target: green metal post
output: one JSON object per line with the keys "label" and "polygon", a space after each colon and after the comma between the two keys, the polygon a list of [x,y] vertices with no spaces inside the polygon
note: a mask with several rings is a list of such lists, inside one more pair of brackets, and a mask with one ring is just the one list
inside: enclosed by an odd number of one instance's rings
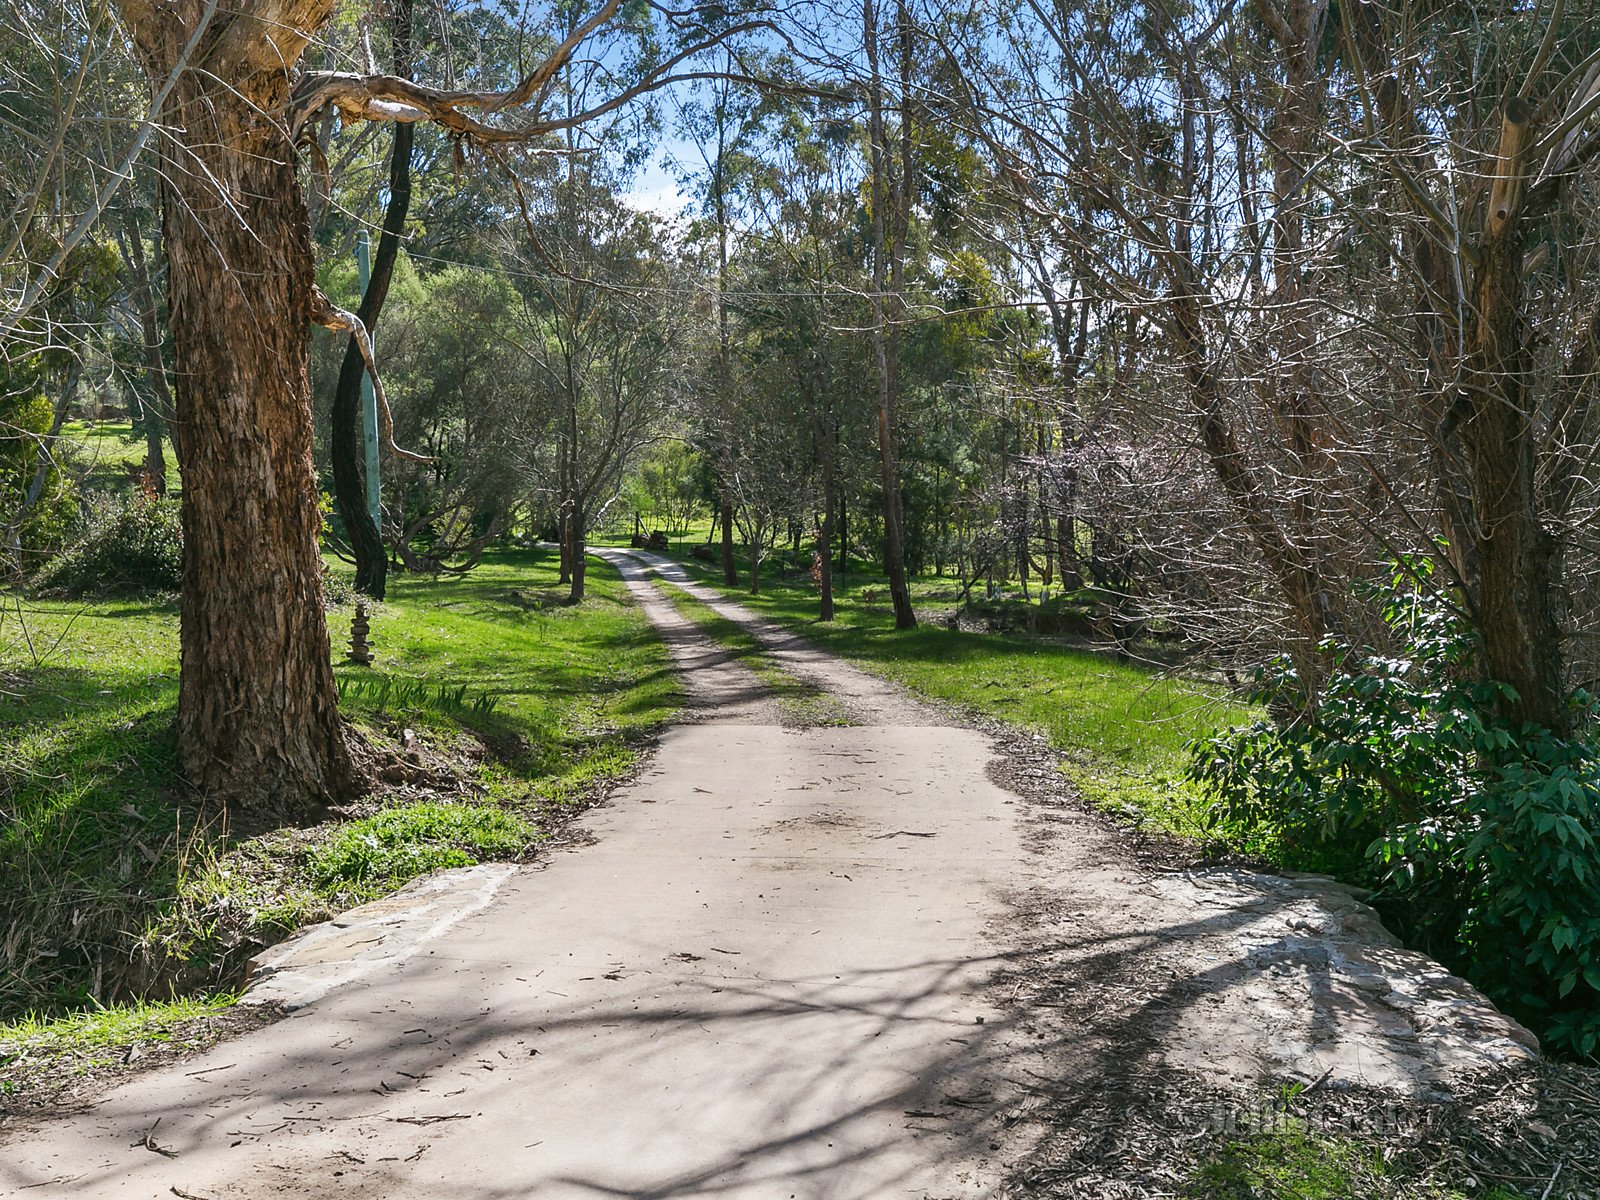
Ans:
{"label": "green metal post", "polygon": [[[362,407],[367,505],[375,526],[382,533],[380,473],[378,443],[378,422],[375,392],[370,372],[364,372],[362,382]],[[363,229],[357,233],[356,253],[359,285],[364,298],[370,279],[370,245],[367,232]],[[373,349],[376,354],[374,338]]]}

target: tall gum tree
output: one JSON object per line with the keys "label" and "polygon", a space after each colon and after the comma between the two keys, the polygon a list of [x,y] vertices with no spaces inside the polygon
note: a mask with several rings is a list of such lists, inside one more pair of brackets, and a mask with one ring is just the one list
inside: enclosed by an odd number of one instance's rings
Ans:
{"label": "tall gum tree", "polygon": [[[877,426],[881,475],[885,565],[897,629],[910,629],[917,625],[906,576],[898,440],[898,384],[899,320],[903,310],[905,231],[909,218],[912,162],[909,117],[910,25],[903,2],[896,5],[902,91],[898,164],[894,164],[885,117],[885,84],[879,61],[879,17],[873,0],[863,0],[863,46],[868,66],[869,150],[871,185],[872,333],[878,380]],[[884,303],[887,288],[892,303]]]}
{"label": "tall gum tree", "polygon": [[[1562,257],[1573,232],[1554,210],[1581,170],[1600,156],[1600,138],[1590,127],[1600,104],[1600,50],[1580,36],[1592,21],[1566,12],[1565,0],[1552,0],[1532,55],[1506,64],[1515,87],[1498,104],[1481,106],[1495,117],[1492,142],[1473,126],[1478,111],[1469,105],[1452,105],[1445,138],[1457,146],[1478,146],[1483,162],[1459,204],[1446,183],[1447,172],[1417,146],[1435,139],[1415,136],[1437,114],[1428,114],[1405,86],[1409,28],[1364,7],[1341,14],[1348,58],[1374,142],[1419,228],[1418,273],[1426,285],[1418,308],[1433,308],[1431,326],[1455,333],[1429,362],[1431,391],[1442,402],[1430,412],[1441,457],[1457,459],[1454,476],[1445,480],[1446,532],[1467,544],[1454,554],[1468,611],[1479,634],[1484,676],[1509,687],[1500,704],[1504,717],[1565,732],[1571,722],[1562,631],[1563,587],[1561,559],[1539,484],[1539,426],[1551,419],[1551,387],[1534,378],[1536,337],[1526,280],[1533,240],[1545,237]],[[1594,329],[1600,308],[1583,323]],[[1574,379],[1575,361],[1562,375]]]}
{"label": "tall gum tree", "polygon": [[297,154],[283,117],[290,96],[290,69],[334,6],[331,1],[245,5],[228,13],[200,0],[162,4],[125,0],[121,9],[142,64],[153,80],[166,79],[189,53],[205,67],[183,72],[157,119],[172,133],[160,143],[159,161],[175,373],[175,415],[186,450],[179,746],[185,776],[206,795],[238,803],[251,820],[278,821],[306,816],[321,802],[360,790],[355,744],[339,719],[323,605],[307,362],[314,287],[310,226],[298,178]]}
{"label": "tall gum tree", "polygon": [[[339,718],[323,599],[308,367],[309,324],[314,320],[355,332],[359,322],[330,308],[315,286],[311,230],[300,181],[296,141],[307,120],[333,106],[344,120],[432,121],[478,146],[524,141],[613,110],[647,89],[684,77],[679,64],[754,24],[726,22],[657,62],[648,74],[586,111],[541,118],[561,67],[581,44],[618,14],[621,0],[603,0],[515,88],[499,93],[436,89],[391,76],[297,71],[303,52],[334,14],[337,0],[119,0],[119,13],[139,60],[161,99],[159,167],[174,349],[175,413],[185,451],[184,559],[178,736],[181,767],[190,782],[244,827],[309,818],[327,801],[362,791],[364,748]],[[510,110],[522,114],[513,125],[492,119]]]}

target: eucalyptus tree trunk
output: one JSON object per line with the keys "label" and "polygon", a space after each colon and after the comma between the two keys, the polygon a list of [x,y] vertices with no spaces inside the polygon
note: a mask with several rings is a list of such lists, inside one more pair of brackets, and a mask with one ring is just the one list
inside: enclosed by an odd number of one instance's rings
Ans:
{"label": "eucalyptus tree trunk", "polygon": [[[1291,612],[1299,639],[1293,654],[1310,691],[1305,700],[1314,705],[1321,664],[1318,647],[1328,632],[1326,613],[1319,600],[1324,590],[1315,560],[1285,531],[1274,510],[1268,483],[1246,452],[1226,412],[1222,386],[1208,342],[1204,314],[1209,298],[1199,283],[1193,240],[1194,215],[1188,201],[1179,201],[1173,226],[1173,253],[1170,261],[1176,285],[1170,300],[1172,336],[1208,463]],[[1183,106],[1181,133],[1182,171],[1180,196],[1197,196],[1201,154],[1197,128],[1197,88],[1191,74],[1179,78],[1179,96]]]}
{"label": "eucalyptus tree trunk", "polygon": [[[361,405],[365,364],[356,338],[349,338],[335,387],[330,420],[330,454],[336,507],[349,537],[356,566],[355,589],[380,600],[386,593],[387,553],[382,531],[367,502]],[[373,334],[388,293],[411,198],[411,161],[414,127],[410,122],[394,124],[388,196],[370,277],[356,313],[369,334]],[[413,0],[396,0],[392,15],[393,71],[401,79],[410,76]]]}
{"label": "eucalyptus tree trunk", "polygon": [[[1484,169],[1490,185],[1479,245],[1465,296],[1459,287],[1459,232],[1443,237],[1423,219],[1410,247],[1420,281],[1419,334],[1435,384],[1424,401],[1449,557],[1481,640],[1484,676],[1515,690],[1500,703],[1503,716],[1564,732],[1570,726],[1562,640],[1562,585],[1559,546],[1545,525],[1536,475],[1535,395],[1523,283],[1529,228],[1546,213],[1562,187],[1563,172],[1527,160],[1537,114],[1525,95],[1535,79],[1530,75],[1522,91],[1505,102],[1494,159]],[[1389,63],[1378,12],[1369,5],[1342,10],[1355,61],[1370,78],[1385,80],[1373,90],[1377,114],[1400,146],[1427,144],[1418,118],[1387,74]],[[1424,174],[1420,151],[1400,154],[1398,164],[1414,178]],[[1531,172],[1549,172],[1530,197],[1524,194]],[[1469,314],[1457,344],[1456,303]],[[1420,198],[1403,189],[1420,218],[1427,216]],[[1466,365],[1460,387],[1455,387],[1457,362]]]}
{"label": "eucalyptus tree trunk", "polygon": [[574,604],[581,603],[585,599],[587,561],[585,546],[586,514],[582,498],[575,494],[569,508],[567,528],[567,557],[569,573],[569,601]]}
{"label": "eucalyptus tree trunk", "polygon": [[[731,425],[735,418],[732,409],[732,375],[730,323],[726,295],[726,279],[729,262],[726,199],[726,111],[724,94],[719,100],[717,112],[717,152],[712,171],[713,200],[718,233],[717,297],[718,345],[717,378],[721,419]],[[734,524],[732,490],[725,481],[721,491],[721,560],[725,586],[737,587],[738,575],[734,552]]]}
{"label": "eucalyptus tree trunk", "polygon": [[572,457],[564,422],[563,430],[558,436],[558,452],[559,460],[557,509],[559,561],[558,585],[568,585],[571,581],[571,538],[570,499],[573,489]]}
{"label": "eucalyptus tree trunk", "polygon": [[1468,330],[1467,374],[1462,435],[1469,451],[1478,571],[1475,601],[1487,676],[1516,690],[1501,705],[1507,717],[1563,731],[1568,727],[1555,540],[1542,524],[1536,485],[1531,358],[1523,309],[1523,266],[1527,237],[1522,191],[1533,110],[1528,101],[1514,97],[1506,108],[1473,291],[1476,320]]}
{"label": "eucalyptus tree trunk", "polygon": [[720,557],[725,587],[736,587],[738,582],[738,574],[734,551],[734,525],[733,502],[730,488],[724,486],[720,492],[719,511],[720,537]]}
{"label": "eucalyptus tree trunk", "polygon": [[170,436],[181,471],[181,451],[172,398],[163,351],[154,287],[145,257],[141,237],[130,216],[123,242],[126,258],[132,274],[146,374],[150,389],[150,398],[145,402],[146,454],[146,470],[157,495],[166,495],[167,487],[163,434]]}
{"label": "eucalyptus tree trunk", "polygon": [[1283,76],[1271,127],[1273,307],[1283,316],[1277,340],[1285,361],[1277,376],[1275,403],[1288,453],[1301,479],[1290,491],[1285,532],[1298,549],[1309,594],[1306,600],[1315,610],[1309,624],[1326,633],[1339,626],[1339,590],[1332,586],[1321,546],[1326,507],[1334,495],[1329,459],[1318,448],[1317,419],[1325,404],[1319,395],[1313,350],[1326,331],[1311,312],[1317,286],[1315,273],[1307,269],[1307,222],[1313,206],[1308,176],[1317,140],[1324,133],[1326,81],[1318,65],[1328,14],[1328,0],[1287,0],[1281,5],[1264,0],[1257,7],[1279,44]]}
{"label": "eucalyptus tree trunk", "polygon": [[[877,14],[873,0],[864,0],[863,19],[864,43],[870,69],[869,106],[871,186],[873,349],[877,367],[877,428],[880,460],[884,533],[884,565],[889,584],[897,629],[913,628],[916,624],[904,564],[903,514],[900,493],[897,398],[899,333],[890,331],[884,296],[886,285],[894,292],[896,314],[900,311],[903,285],[904,221],[909,215],[909,137],[904,106],[901,115],[901,161],[898,181],[891,179],[892,164],[884,113],[884,94],[877,44]],[[900,6],[902,77],[909,70],[906,21],[903,1]],[[892,212],[895,224],[892,236],[887,226]]]}
{"label": "eucalyptus tree trunk", "polygon": [[148,76],[165,81],[198,35],[193,61],[162,107],[159,169],[175,364],[175,406],[184,449],[182,621],[178,744],[182,769],[190,783],[247,827],[307,818],[324,802],[360,791],[353,739],[340,719],[324,612],[308,363],[314,280],[310,230],[293,147],[277,114],[283,113],[292,69],[311,34],[329,18],[334,1],[235,5],[224,19],[200,0],[162,4],[124,0],[122,12]]}
{"label": "eucalyptus tree trunk", "polygon": [[838,556],[837,573],[841,580],[847,575],[848,565],[848,503],[846,494],[841,492],[839,498],[838,535]]}
{"label": "eucalyptus tree trunk", "polygon": [[825,622],[835,620],[832,553],[833,515],[837,502],[837,431],[834,407],[831,401],[824,400],[825,412],[822,434],[823,500],[818,542],[820,606],[819,619]]}
{"label": "eucalyptus tree trunk", "polygon": [[10,516],[9,541],[15,567],[19,573],[25,570],[24,553],[21,541],[21,532],[23,520],[41,498],[50,475],[51,466],[55,465],[54,449],[77,391],[82,368],[79,360],[73,359],[68,364],[62,386],[53,409],[51,424],[37,446],[35,469],[19,506]]}

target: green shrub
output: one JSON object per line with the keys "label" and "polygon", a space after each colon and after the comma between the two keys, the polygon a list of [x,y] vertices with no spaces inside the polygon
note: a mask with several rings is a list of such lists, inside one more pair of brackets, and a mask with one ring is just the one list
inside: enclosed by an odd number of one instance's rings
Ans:
{"label": "green shrub", "polygon": [[100,493],[91,497],[81,533],[67,549],[44,566],[33,579],[35,589],[73,596],[125,596],[174,591],[181,585],[182,545],[180,506],[176,500]]}
{"label": "green shrub", "polygon": [[[1433,951],[1538,1031],[1551,1048],[1588,1057],[1600,1048],[1600,747],[1591,739],[1562,737],[1539,726],[1506,724],[1496,713],[1507,686],[1475,678],[1476,638],[1446,599],[1429,590],[1426,563],[1409,561],[1398,568],[1385,598],[1384,619],[1401,651],[1387,655],[1331,639],[1321,647],[1332,667],[1314,711],[1283,723],[1261,720],[1197,743],[1191,775],[1207,789],[1212,819],[1250,830],[1270,830],[1293,855],[1313,856],[1321,846],[1363,849],[1371,880],[1400,902]],[[1259,678],[1262,700],[1296,699],[1304,693],[1291,665],[1278,661]],[[1579,694],[1579,725],[1594,730],[1594,705]]]}
{"label": "green shrub", "polygon": [[[5,394],[8,381],[4,367],[0,365],[0,524],[10,524],[23,508],[40,466],[39,449],[52,425],[53,407],[43,395]],[[14,548],[21,551],[24,569],[43,561],[63,544],[78,502],[72,481],[61,469],[56,455],[46,459],[44,477],[34,503],[27,509],[14,533],[17,540]]]}
{"label": "green shrub", "polygon": [[489,806],[426,802],[384,810],[350,823],[314,852],[310,866],[318,886],[352,885],[358,891],[376,891],[439,868],[473,865],[488,858],[518,855],[539,837],[537,829],[518,815]]}
{"label": "green shrub", "polygon": [[322,569],[323,597],[325,607],[330,608],[353,604],[360,598],[353,585],[353,578],[343,571],[335,571],[325,562]]}

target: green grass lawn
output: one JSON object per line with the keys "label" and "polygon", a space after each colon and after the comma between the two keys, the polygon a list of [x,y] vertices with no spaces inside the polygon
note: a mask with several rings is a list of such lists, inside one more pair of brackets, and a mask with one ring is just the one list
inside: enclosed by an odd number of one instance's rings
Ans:
{"label": "green grass lawn", "polygon": [[[925,623],[910,632],[894,631],[885,580],[877,574],[851,574],[836,589],[836,621],[826,624],[817,620],[817,587],[806,577],[779,578],[772,570],[757,597],[740,588],[730,596],[800,632],[817,643],[928,696],[953,703],[1043,734],[1066,755],[1068,776],[1087,799],[1167,831],[1195,837],[1204,833],[1199,793],[1182,777],[1191,740],[1253,717],[1255,711],[1220,687],[1173,677],[1099,653],[1031,635],[967,632]],[[950,577],[921,576],[911,582],[916,606],[954,608],[960,585]],[[679,560],[696,579],[721,587],[720,568],[682,556]]]}
{"label": "green grass lawn", "polygon": [[[146,456],[146,445],[143,435],[135,433],[129,419],[115,421],[68,421],[63,425],[60,437],[64,456],[73,468],[83,474],[87,487],[103,490],[120,490],[129,486],[128,469],[142,467]],[[170,441],[165,439],[163,443],[168,475],[175,489],[178,482],[175,460]]]}
{"label": "green grass lawn", "polygon": [[[62,602],[6,596],[0,636],[0,924],[0,1021],[75,1011],[176,984],[185,995],[230,988],[247,954],[303,923],[386,891],[433,867],[528,856],[547,835],[559,815],[631,765],[644,735],[674,713],[679,695],[664,648],[610,566],[591,563],[589,601],[574,608],[560,603],[554,554],[526,551],[491,555],[471,574],[432,579],[399,575],[371,618],[375,667],[339,666],[343,708],[372,741],[389,747],[420,736],[425,760],[466,774],[465,788],[359,805],[346,820],[231,842],[202,827],[178,787],[172,726],[177,696],[178,617],[172,601]],[[329,612],[336,658],[344,655],[351,609]]]}

